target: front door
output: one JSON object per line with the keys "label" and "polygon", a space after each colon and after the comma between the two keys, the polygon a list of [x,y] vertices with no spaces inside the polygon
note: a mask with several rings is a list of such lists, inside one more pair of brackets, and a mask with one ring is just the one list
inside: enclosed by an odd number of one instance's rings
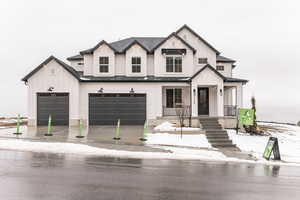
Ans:
{"label": "front door", "polygon": [[209,115],[209,88],[198,88],[198,115]]}

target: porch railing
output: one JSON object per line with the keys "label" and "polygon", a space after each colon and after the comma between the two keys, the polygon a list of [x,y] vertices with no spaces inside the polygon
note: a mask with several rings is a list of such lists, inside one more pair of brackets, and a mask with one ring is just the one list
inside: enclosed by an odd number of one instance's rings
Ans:
{"label": "porch railing", "polygon": [[224,116],[237,116],[237,106],[233,105],[224,105]]}
{"label": "porch railing", "polygon": [[176,109],[182,109],[180,108],[184,109],[185,115],[185,116],[189,117],[191,112],[191,106],[182,106],[179,108],[169,108],[165,106],[163,106],[163,116],[177,116]]}

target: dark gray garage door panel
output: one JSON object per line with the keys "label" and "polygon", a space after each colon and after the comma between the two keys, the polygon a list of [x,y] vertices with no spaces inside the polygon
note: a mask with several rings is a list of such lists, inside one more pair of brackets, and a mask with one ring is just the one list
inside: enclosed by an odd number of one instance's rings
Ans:
{"label": "dark gray garage door panel", "polygon": [[69,123],[69,94],[67,93],[38,93],[37,96],[37,124],[40,125],[47,125],[49,116],[51,114],[52,121],[52,125],[68,125]]}
{"label": "dark gray garage door panel", "polygon": [[122,125],[143,125],[146,119],[146,94],[89,94],[89,125],[116,125],[118,119],[120,119]]}

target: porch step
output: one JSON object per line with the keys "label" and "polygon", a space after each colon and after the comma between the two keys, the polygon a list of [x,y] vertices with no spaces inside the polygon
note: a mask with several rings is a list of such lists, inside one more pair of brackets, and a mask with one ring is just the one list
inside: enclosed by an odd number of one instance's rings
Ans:
{"label": "porch step", "polygon": [[227,134],[206,134],[207,139],[223,138],[229,139],[227,138],[229,138]]}
{"label": "porch step", "polygon": [[237,146],[235,144],[229,143],[211,143],[212,146],[216,148],[234,148]]}
{"label": "porch step", "polygon": [[227,131],[222,129],[209,129],[211,130],[206,130],[204,131],[208,134],[221,134],[222,133],[227,135]]}
{"label": "porch step", "polygon": [[221,129],[221,131],[223,127],[220,125],[211,126],[210,124],[210,126],[206,125],[202,125],[202,128],[206,130],[211,129],[209,130],[214,130]]}
{"label": "porch step", "polygon": [[227,138],[222,138],[218,139],[214,138],[212,138],[207,140],[211,143],[232,143],[232,140],[231,140]]}
{"label": "porch step", "polygon": [[229,137],[226,130],[224,130],[222,126],[219,124],[218,119],[214,118],[200,118],[199,120],[201,125],[202,125],[203,130],[205,130],[206,136],[208,141],[213,147],[218,148],[233,148],[237,146],[231,142],[233,141],[229,138]]}

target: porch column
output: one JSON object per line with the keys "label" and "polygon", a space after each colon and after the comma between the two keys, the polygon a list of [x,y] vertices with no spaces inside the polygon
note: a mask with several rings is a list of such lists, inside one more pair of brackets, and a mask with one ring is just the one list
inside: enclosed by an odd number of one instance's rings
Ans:
{"label": "porch column", "polygon": [[193,85],[192,84],[192,89],[191,93],[192,91],[191,95],[192,101],[191,99],[192,106],[191,104],[192,112],[192,116],[197,117],[198,115],[198,108],[197,104],[198,105],[197,90],[197,86]]}
{"label": "porch column", "polygon": [[242,108],[243,106],[243,86],[241,82],[237,87],[236,85],[236,102],[237,108]]}
{"label": "porch column", "polygon": [[220,116],[224,116],[224,96],[223,98],[224,94],[224,89],[223,85],[218,85],[217,94],[217,115]]}

